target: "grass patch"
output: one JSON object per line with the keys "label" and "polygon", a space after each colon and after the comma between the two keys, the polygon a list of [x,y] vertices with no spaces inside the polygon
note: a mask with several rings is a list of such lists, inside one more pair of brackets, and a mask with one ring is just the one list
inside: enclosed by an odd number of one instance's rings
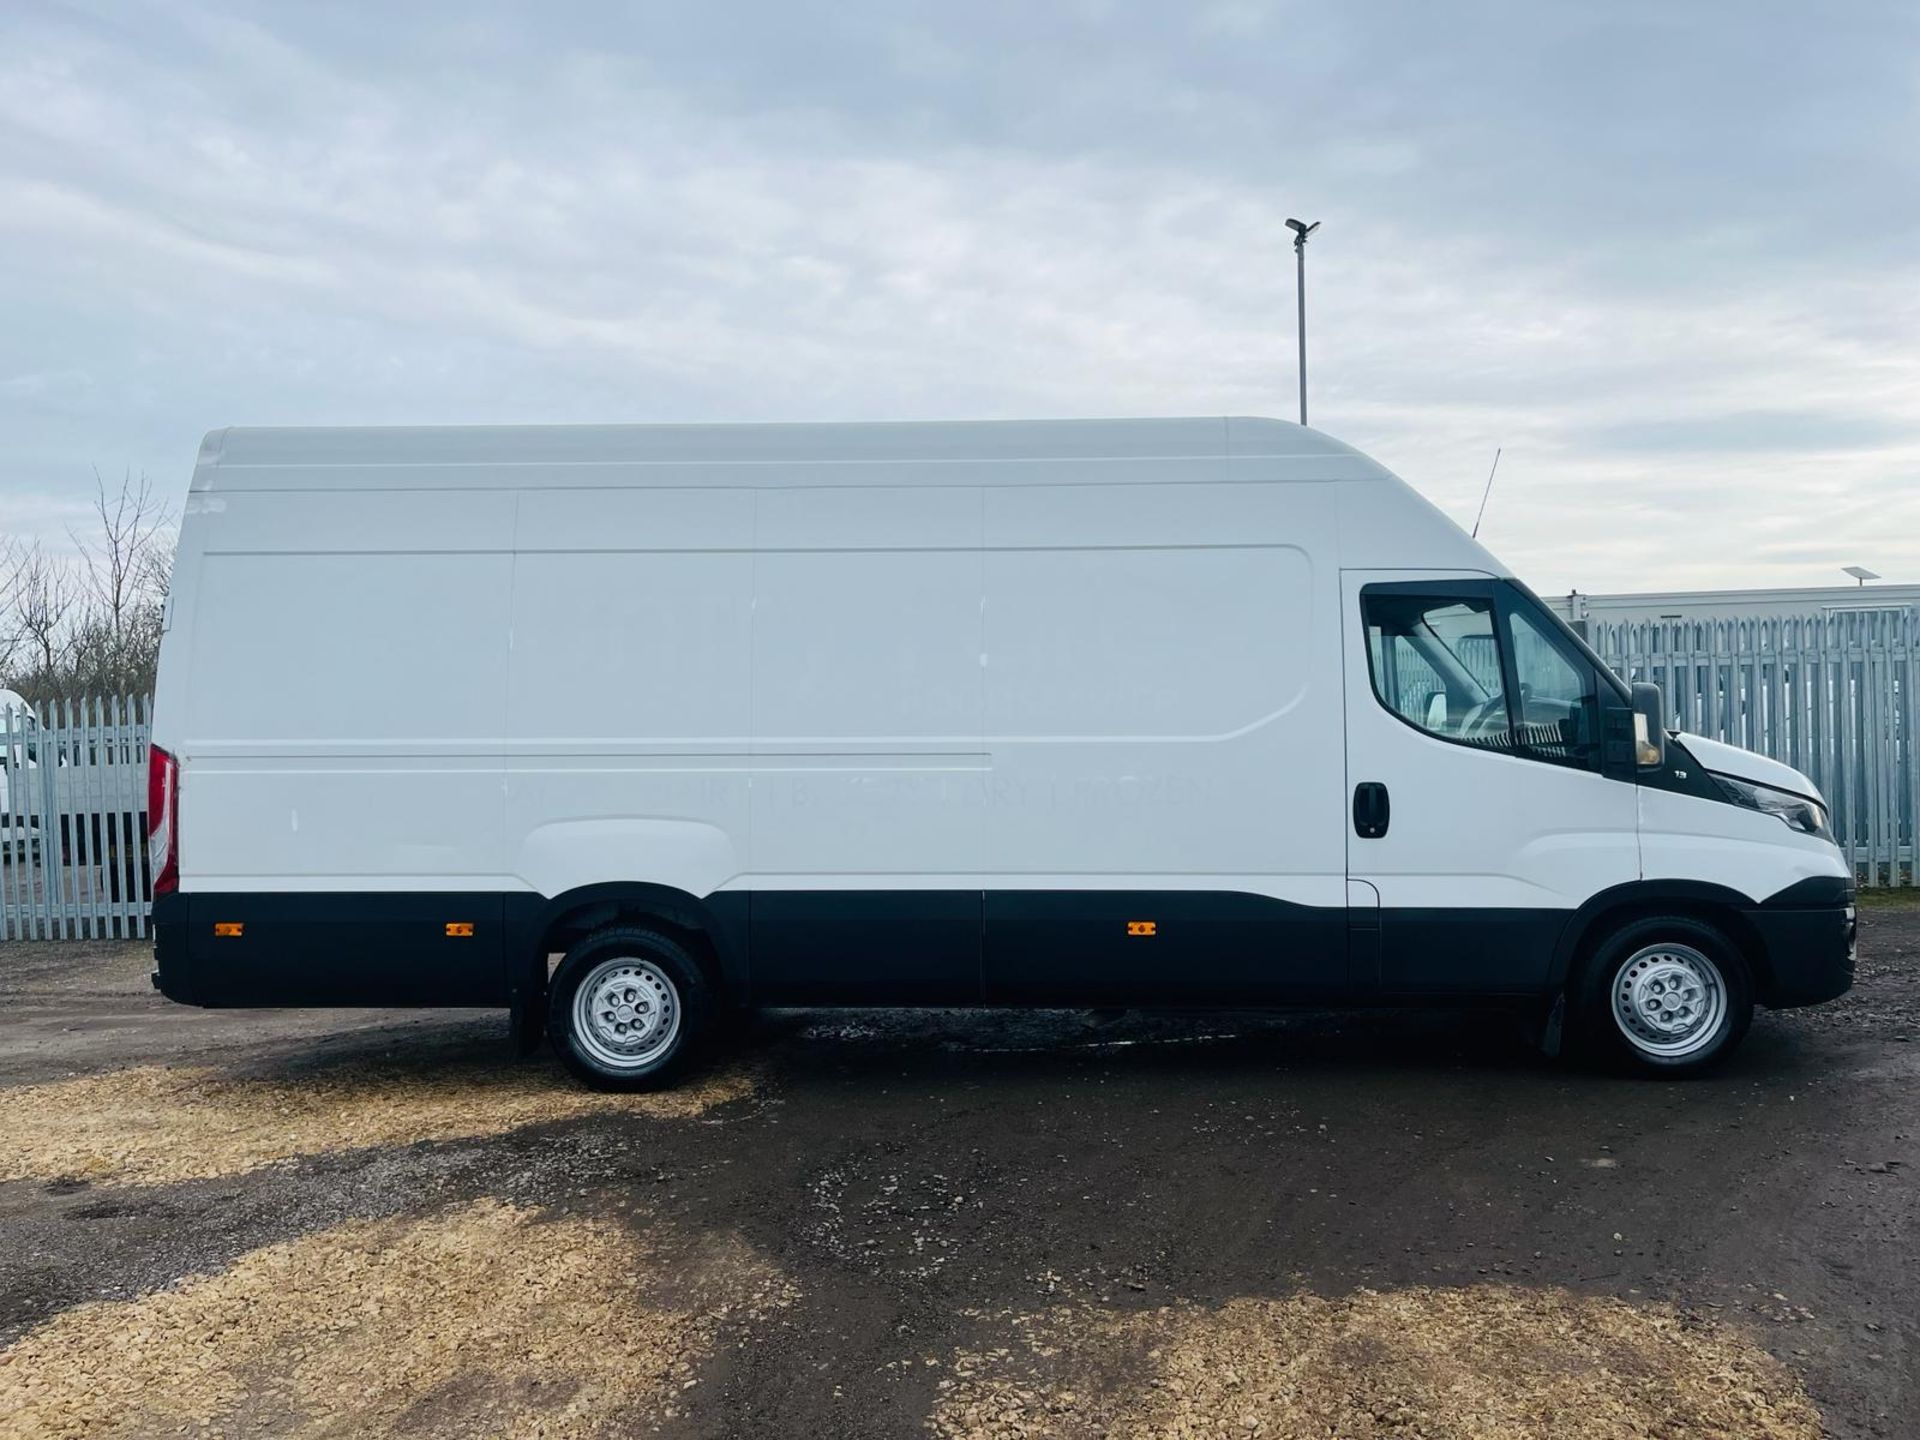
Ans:
{"label": "grass patch", "polygon": [[237,1174],[301,1156],[370,1147],[489,1136],[541,1123],[599,1114],[633,1114],[680,1120],[751,1093],[754,1081],[742,1071],[724,1072],[655,1094],[611,1094],[588,1091],[564,1076],[556,1064],[513,1064],[495,1057],[437,1054],[425,1058],[334,1061],[262,1075],[238,1075],[211,1068],[144,1067],[0,1091],[8,1119],[0,1131],[0,1179],[80,1179],[109,1184],[165,1184]]}
{"label": "grass patch", "polygon": [[[682,1415],[698,1386],[698,1366],[721,1330],[792,1302],[786,1283],[737,1242],[712,1243],[689,1254],[657,1255],[651,1242],[615,1222],[570,1217],[548,1220],[526,1210],[484,1200],[433,1218],[354,1222],[244,1254],[224,1273],[194,1277],[129,1302],[92,1302],[62,1313],[0,1352],[0,1406],[8,1434],[108,1439],[178,1433],[286,1437],[531,1435],[573,1437],[626,1432],[641,1420],[656,1423]],[[640,1277],[670,1268],[675,1276],[671,1296],[651,1296]]]}
{"label": "grass patch", "polygon": [[1920,909],[1920,887],[1910,886],[1890,887],[1861,887],[1856,891],[1857,905],[1863,909]]}
{"label": "grass patch", "polygon": [[933,1420],[946,1440],[1009,1440],[1013,1437],[1136,1440],[1206,1436],[1424,1440],[1611,1440],[1627,1436],[1738,1436],[1753,1440],[1819,1440],[1820,1418],[1795,1377],[1758,1347],[1729,1331],[1666,1309],[1543,1289],[1480,1285],[1464,1289],[1363,1290],[1345,1298],[1239,1299],[1216,1309],[1186,1304],[1127,1314],[1068,1307],[1016,1318],[1007,1344],[958,1356]]}

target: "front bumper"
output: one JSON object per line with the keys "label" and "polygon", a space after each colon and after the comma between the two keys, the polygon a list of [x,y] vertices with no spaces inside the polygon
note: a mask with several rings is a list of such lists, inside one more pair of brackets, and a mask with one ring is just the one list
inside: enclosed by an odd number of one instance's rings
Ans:
{"label": "front bumper", "polygon": [[1854,983],[1857,957],[1857,919],[1852,881],[1838,879],[1803,882],[1744,914],[1764,950],[1757,1000],[1773,1009],[1817,1004],[1843,995]]}

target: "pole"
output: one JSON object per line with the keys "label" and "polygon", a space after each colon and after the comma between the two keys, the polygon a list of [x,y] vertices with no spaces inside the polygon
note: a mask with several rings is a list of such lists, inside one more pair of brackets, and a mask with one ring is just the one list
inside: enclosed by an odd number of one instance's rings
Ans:
{"label": "pole", "polygon": [[1298,358],[1299,400],[1300,424],[1304,427],[1308,424],[1307,411],[1307,370],[1305,280],[1304,255],[1305,236],[1304,232],[1297,236],[1295,244],[1297,263]]}
{"label": "pole", "polygon": [[1304,428],[1307,423],[1307,358],[1304,248],[1308,237],[1319,228],[1320,222],[1306,223],[1290,217],[1285,223],[1295,234],[1294,246],[1296,251],[1297,269],[1296,278],[1298,317],[1298,361],[1300,422]]}

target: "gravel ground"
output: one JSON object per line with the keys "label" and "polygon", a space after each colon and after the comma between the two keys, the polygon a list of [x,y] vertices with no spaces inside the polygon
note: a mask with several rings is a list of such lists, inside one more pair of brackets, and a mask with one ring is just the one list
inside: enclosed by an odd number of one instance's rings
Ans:
{"label": "gravel ground", "polygon": [[1500,1017],[1464,1014],[1130,1016],[1105,1024],[1071,1012],[790,1012],[768,1017],[687,1090],[656,1099],[591,1096],[545,1058],[509,1060],[502,1015],[470,1012],[200,1012],[170,1005],[148,990],[143,946],[0,945],[0,1434],[820,1435],[1901,1436],[1920,1434],[1920,1237],[1914,1193],[1920,1102],[1920,905],[1864,911],[1861,981],[1848,998],[1810,1011],[1762,1015],[1733,1063],[1700,1082],[1661,1084],[1600,1076],[1540,1060]]}

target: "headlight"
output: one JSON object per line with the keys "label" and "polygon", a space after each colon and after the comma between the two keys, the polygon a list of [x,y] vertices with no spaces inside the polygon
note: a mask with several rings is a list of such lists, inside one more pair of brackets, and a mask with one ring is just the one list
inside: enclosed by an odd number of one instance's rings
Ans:
{"label": "headlight", "polygon": [[1716,772],[1713,776],[1733,803],[1776,816],[1793,829],[1829,840],[1833,838],[1829,830],[1826,808],[1816,800],[1794,793],[1758,784]]}

